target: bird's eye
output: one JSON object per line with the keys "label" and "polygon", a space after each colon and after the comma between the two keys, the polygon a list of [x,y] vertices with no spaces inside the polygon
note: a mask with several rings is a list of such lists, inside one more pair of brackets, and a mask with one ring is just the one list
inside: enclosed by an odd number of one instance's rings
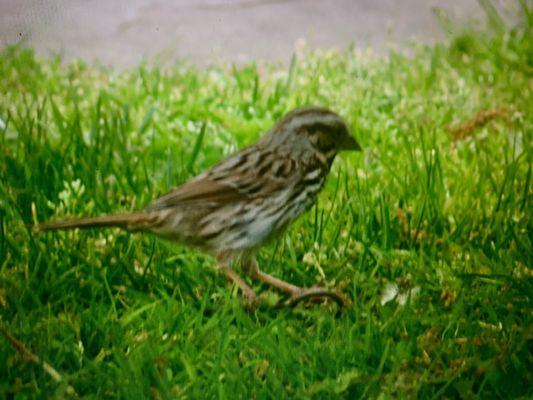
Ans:
{"label": "bird's eye", "polygon": [[327,152],[331,150],[335,147],[335,143],[332,137],[321,132],[318,136],[318,141],[317,146],[321,151],[326,152]]}

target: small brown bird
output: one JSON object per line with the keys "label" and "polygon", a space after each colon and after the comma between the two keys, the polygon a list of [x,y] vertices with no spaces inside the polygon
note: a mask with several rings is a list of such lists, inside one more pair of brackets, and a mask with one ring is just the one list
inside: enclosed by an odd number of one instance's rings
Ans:
{"label": "small brown bird", "polygon": [[287,114],[257,141],[155,201],[139,212],[51,222],[38,226],[41,231],[60,229],[99,227],[117,227],[132,231],[146,231],[176,242],[195,247],[214,255],[217,260],[217,267],[230,281],[237,285],[251,304],[257,299],[253,289],[230,267],[233,260],[240,261],[243,272],[254,278],[288,293],[291,297],[283,304],[294,304],[305,298],[329,297],[342,305],[342,298],[334,291],[319,287],[301,288],[267,274],[259,269],[255,256],[258,249],[273,237],[277,237],[301,214],[312,206],[323,187],[335,156],[342,150],[361,150],[360,146],[350,134],[347,125],[340,116],[325,108],[309,106],[295,109]]}

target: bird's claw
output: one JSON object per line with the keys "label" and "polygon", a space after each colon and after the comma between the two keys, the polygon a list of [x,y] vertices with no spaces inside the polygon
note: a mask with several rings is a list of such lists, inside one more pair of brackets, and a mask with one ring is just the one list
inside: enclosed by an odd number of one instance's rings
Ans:
{"label": "bird's claw", "polygon": [[294,293],[287,299],[281,301],[277,303],[276,308],[287,307],[292,307],[296,306],[300,302],[308,299],[312,301],[319,301],[324,298],[328,298],[336,302],[339,307],[342,308],[345,306],[345,301],[343,297],[338,293],[332,290],[324,288],[318,287],[314,287],[310,288],[302,289]]}

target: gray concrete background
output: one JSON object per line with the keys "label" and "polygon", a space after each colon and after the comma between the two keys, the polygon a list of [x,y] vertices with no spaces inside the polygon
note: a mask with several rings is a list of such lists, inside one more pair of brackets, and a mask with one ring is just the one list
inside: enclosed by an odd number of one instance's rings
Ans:
{"label": "gray concrete background", "polygon": [[16,43],[35,48],[40,55],[61,54],[66,60],[78,57],[121,68],[134,65],[143,59],[157,59],[165,63],[181,57],[201,66],[221,61],[241,63],[253,60],[263,60],[288,62],[298,41],[305,40],[308,46],[315,48],[346,47],[352,43],[361,47],[371,46],[382,52],[388,48],[412,40],[427,42],[443,39],[443,35],[432,10],[435,6],[443,9],[459,21],[481,20],[483,13],[476,0],[270,0],[47,0],[0,0],[0,47]]}

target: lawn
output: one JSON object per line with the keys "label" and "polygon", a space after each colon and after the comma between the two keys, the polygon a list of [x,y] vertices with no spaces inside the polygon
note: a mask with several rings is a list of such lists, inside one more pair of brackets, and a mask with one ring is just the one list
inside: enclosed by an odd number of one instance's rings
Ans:
{"label": "lawn", "polygon": [[[29,50],[8,47],[0,56],[0,328],[0,397],[5,398],[261,398],[528,398],[533,397],[533,247],[532,194],[533,73],[532,16],[524,3],[524,20],[511,29],[491,12],[487,31],[457,33],[442,44],[412,47],[409,56],[393,52],[383,57],[366,50],[304,52],[295,56],[290,66],[275,65],[215,66],[202,70],[182,62],[165,68],[146,64],[124,71],[56,59],[39,59]],[[148,235],[126,233],[117,229],[35,233],[35,223],[72,216],[93,215],[136,210],[255,139],[288,110],[303,104],[326,105],[345,117],[364,152],[339,156],[317,205],[282,237],[260,250],[259,263],[266,271],[298,285],[322,284],[341,289],[352,302],[339,313],[333,304],[301,305],[293,309],[246,309],[237,291],[213,270],[213,258]],[[7,341],[8,335],[40,359],[39,363]]]}

